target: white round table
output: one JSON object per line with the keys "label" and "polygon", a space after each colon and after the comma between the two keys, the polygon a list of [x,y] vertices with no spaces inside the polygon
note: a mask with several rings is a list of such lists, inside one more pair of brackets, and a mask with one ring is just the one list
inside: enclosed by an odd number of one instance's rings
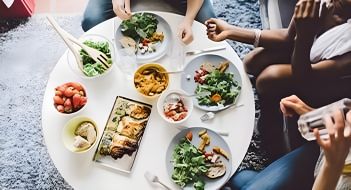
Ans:
{"label": "white round table", "polygon": [[[176,128],[168,125],[158,114],[156,104],[157,100],[152,101],[144,98],[135,90],[131,81],[127,82],[122,72],[116,67],[105,77],[91,80],[83,79],[72,72],[68,65],[66,52],[60,59],[53,70],[48,81],[43,102],[42,113],[42,123],[43,133],[50,157],[60,173],[73,188],[85,190],[108,189],[154,189],[158,187],[147,182],[144,177],[145,171],[149,171],[157,175],[161,180],[174,189],[180,189],[171,180],[166,171],[165,155],[172,138],[180,131]],[[88,102],[85,108],[78,114],[89,117],[96,121],[100,132],[100,138],[113,105],[115,99],[118,95],[148,103],[153,105],[152,112],[131,172],[129,174],[110,170],[91,161],[97,147],[97,143],[89,152],[82,154],[72,153],[64,147],[61,135],[63,127],[67,121],[76,115],[60,115],[53,106],[54,87],[69,81],[76,81],[85,85],[88,97]],[[214,120],[205,123],[201,122],[200,117],[204,112],[194,107],[192,115],[183,125],[190,126],[200,126],[216,130],[226,131],[230,133],[228,137],[224,137],[231,149],[233,166],[232,175],[243,159],[249,145],[253,131],[255,118],[254,97],[251,84],[244,70],[241,60],[227,42],[211,42],[206,35],[205,26],[195,21],[193,27],[194,41],[186,47],[186,51],[200,49],[222,45],[227,46],[226,50],[211,52],[225,57],[236,65],[242,77],[242,90],[237,104],[244,104],[244,106],[236,109],[224,111],[218,114]],[[99,34],[113,40],[113,26],[115,21],[119,24],[120,20],[116,18],[106,21],[89,30],[87,34]],[[163,17],[170,24],[172,31],[176,32],[178,23],[182,20],[183,16],[164,12],[153,12]],[[180,88],[180,75],[172,75],[171,77],[169,89]],[[167,65],[170,61],[166,56],[157,62]],[[186,57],[185,63],[198,56]]]}

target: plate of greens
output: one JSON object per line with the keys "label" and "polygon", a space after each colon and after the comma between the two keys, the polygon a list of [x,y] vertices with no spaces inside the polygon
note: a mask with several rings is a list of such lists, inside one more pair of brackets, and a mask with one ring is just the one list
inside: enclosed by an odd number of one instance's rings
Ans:
{"label": "plate of greens", "polygon": [[132,15],[132,17],[128,20],[124,20],[117,29],[115,33],[115,38],[118,51],[123,48],[132,48],[135,50],[137,61],[140,63],[145,63],[154,61],[159,59],[166,54],[168,49],[170,46],[172,38],[172,32],[170,27],[168,23],[161,17],[155,14],[147,12],[139,12]]}
{"label": "plate of greens", "polygon": [[229,147],[223,138],[213,131],[202,127],[192,127],[180,131],[172,140],[167,150],[166,157],[166,163],[167,171],[172,181],[180,187],[184,189],[210,190],[217,189],[224,185],[231,175],[232,163],[231,153]]}
{"label": "plate of greens", "polygon": [[240,74],[238,70],[235,65],[225,58],[221,56],[217,55],[210,54],[206,54],[195,58],[188,63],[184,69],[181,78],[181,88],[189,94],[199,94],[199,96],[193,97],[194,105],[200,109],[207,111],[218,111],[222,110],[231,105],[236,103],[241,91],[242,82]]}

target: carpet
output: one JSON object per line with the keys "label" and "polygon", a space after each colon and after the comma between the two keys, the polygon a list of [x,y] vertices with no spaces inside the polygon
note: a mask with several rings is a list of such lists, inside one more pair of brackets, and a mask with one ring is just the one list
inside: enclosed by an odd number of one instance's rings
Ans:
{"label": "carpet", "polygon": [[[0,20],[0,69],[1,73],[0,78],[0,184],[0,190],[15,189],[72,189],[61,176],[53,164],[48,154],[43,138],[41,128],[41,106],[47,80],[51,71],[59,58],[64,52],[66,48],[58,36],[45,22],[45,17],[39,15],[25,20],[14,20],[10,21]],[[261,27],[259,15],[259,5],[257,0],[214,0],[214,7],[218,17],[238,26],[257,28]],[[239,169],[253,169],[258,170],[264,167],[266,160],[260,148],[259,134],[255,132],[248,153]],[[56,16],[58,23],[75,36],[80,36],[83,32],[80,27],[81,16],[73,15],[69,16]],[[229,42],[241,58],[252,49],[252,46],[234,42]],[[259,107],[257,107],[257,118],[259,111]]]}

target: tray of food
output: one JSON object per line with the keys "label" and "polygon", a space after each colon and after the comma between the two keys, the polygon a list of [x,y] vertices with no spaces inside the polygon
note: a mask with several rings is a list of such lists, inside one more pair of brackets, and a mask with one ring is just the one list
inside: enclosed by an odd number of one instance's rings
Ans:
{"label": "tray of food", "polygon": [[223,138],[213,131],[202,127],[190,127],[192,128],[185,129],[179,132],[172,140],[168,148],[166,155],[166,165],[168,173],[172,181],[183,189],[197,189],[208,190],[219,189],[224,185],[231,175],[232,161],[231,153],[228,145]]}
{"label": "tray of food", "polygon": [[124,20],[117,29],[115,33],[115,37],[118,50],[125,48],[131,48],[135,50],[136,56],[138,62],[145,63],[157,60],[166,54],[169,47],[170,47],[172,36],[172,32],[170,27],[166,20],[159,16],[155,14],[146,12],[140,12],[132,15],[132,17],[128,20]]}
{"label": "tray of food", "polygon": [[224,109],[231,105],[236,103],[241,91],[242,82],[240,74],[238,70],[235,65],[225,58],[218,55],[207,54],[198,57],[189,62],[185,68],[181,78],[181,88],[189,94],[200,94],[197,96],[193,97],[194,105],[200,109],[207,111],[219,111]]}
{"label": "tray of food", "polygon": [[152,107],[151,105],[126,98],[121,96],[117,96],[113,107],[100,140],[94,156],[93,161],[110,168],[125,172],[131,172],[137,152],[150,116]]}

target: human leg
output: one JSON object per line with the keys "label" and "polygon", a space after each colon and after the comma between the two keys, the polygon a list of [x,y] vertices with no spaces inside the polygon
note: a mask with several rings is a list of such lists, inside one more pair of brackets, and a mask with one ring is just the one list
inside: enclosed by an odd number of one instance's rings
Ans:
{"label": "human leg", "polygon": [[244,186],[250,181],[259,173],[258,171],[248,170],[243,170],[239,172],[234,174],[229,181],[228,184],[231,188],[231,190],[240,190],[240,188]]}
{"label": "human leg", "polygon": [[279,49],[272,49],[260,47],[258,47],[253,50],[245,56],[243,62],[246,72],[256,77],[266,68],[271,65],[279,63],[289,63],[291,58],[291,48],[287,47]]}
{"label": "human leg", "polygon": [[[211,18],[215,18],[216,16],[213,9],[212,4],[210,0],[204,0],[204,1],[195,19],[196,20],[202,23],[204,23],[207,19]],[[164,0],[168,3],[177,9],[185,15],[187,7],[187,0]]]}
{"label": "human leg", "polygon": [[[309,142],[279,159],[271,164],[266,168],[253,177],[251,180],[241,187],[241,189],[246,190],[268,189],[271,190],[297,190],[295,189],[304,190],[311,189],[314,181],[314,171],[315,165],[319,155],[319,149],[318,145],[314,142]],[[231,180],[231,181],[235,181],[236,174]]]}
{"label": "human leg", "polygon": [[112,0],[89,0],[83,16],[82,24],[82,28],[85,32],[86,31],[98,24],[102,22],[115,16],[115,14],[113,10]]}

